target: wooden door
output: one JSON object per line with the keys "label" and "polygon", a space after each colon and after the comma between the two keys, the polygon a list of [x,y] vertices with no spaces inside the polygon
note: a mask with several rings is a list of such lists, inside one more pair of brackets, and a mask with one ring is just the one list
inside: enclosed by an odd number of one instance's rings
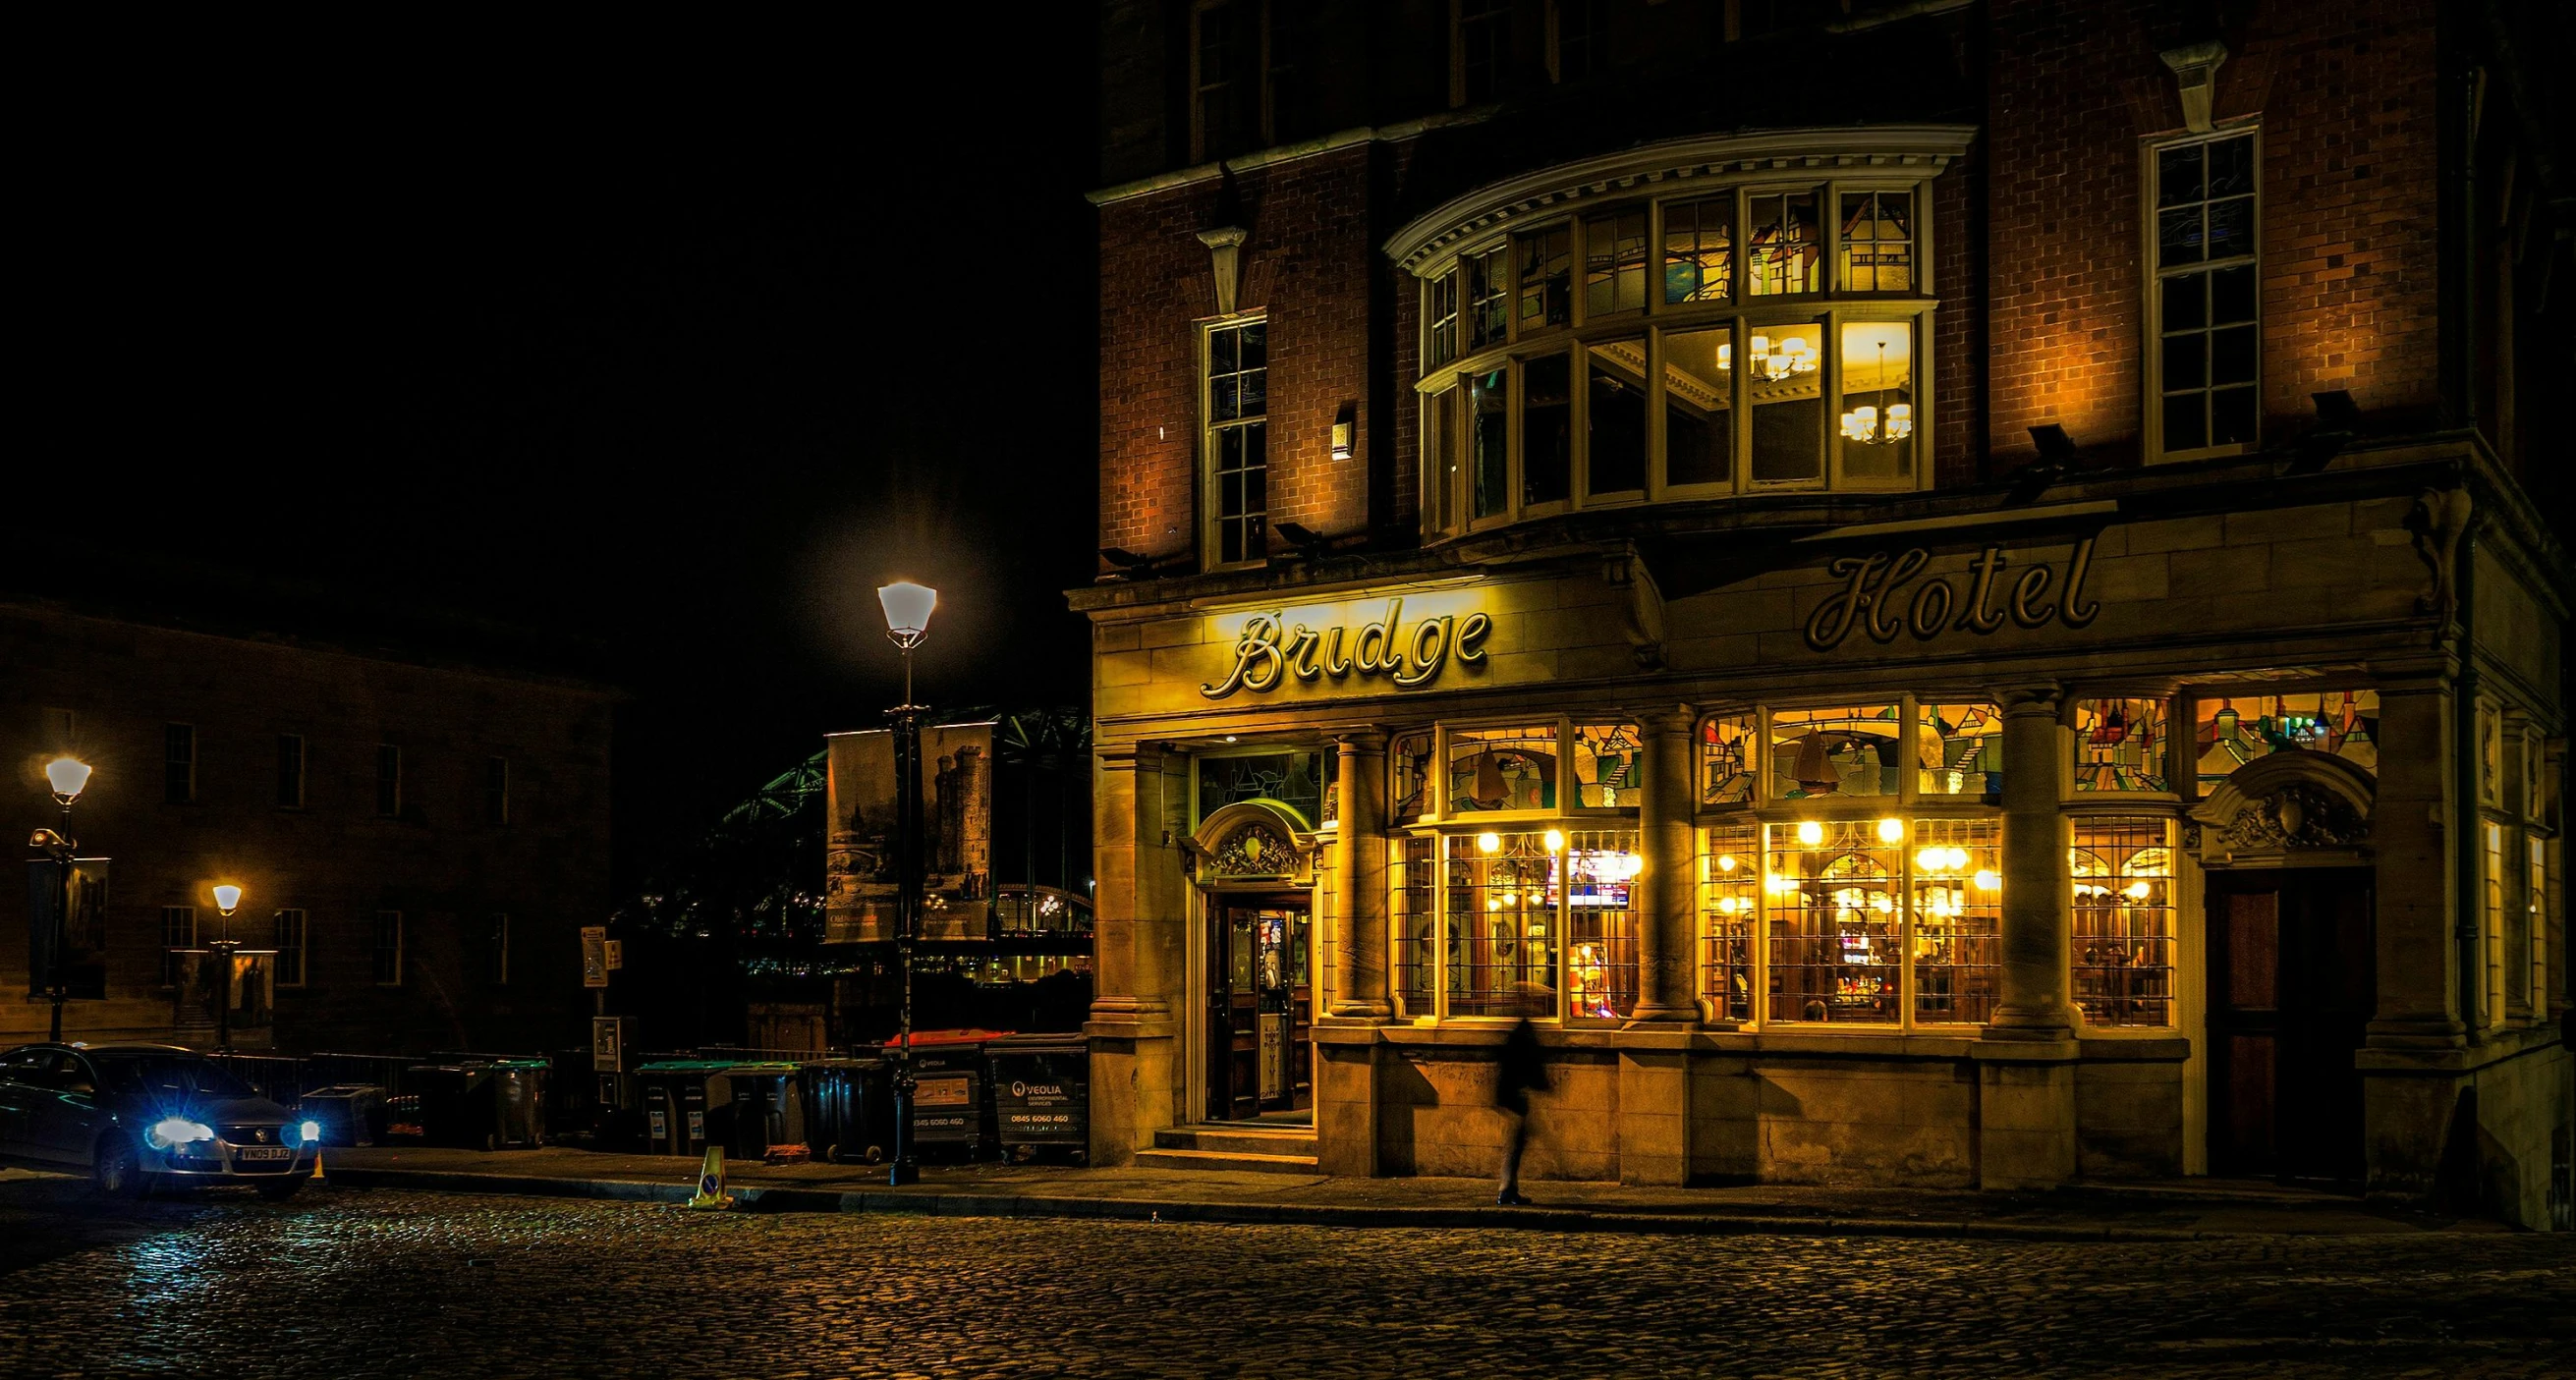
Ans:
{"label": "wooden door", "polygon": [[2209,1057],[2209,1149],[2212,1174],[2354,1181],[2363,1169],[2362,1086],[2353,1062],[2374,1006],[2375,978],[2369,873],[2364,869],[2285,869],[2276,871],[2211,874],[2208,895]]}
{"label": "wooden door", "polygon": [[1259,986],[1256,979],[1259,910],[1251,905],[1220,903],[1211,906],[1209,941],[1208,1080],[1208,1117],[1213,1120],[1243,1119],[1256,1115],[1259,1108]]}

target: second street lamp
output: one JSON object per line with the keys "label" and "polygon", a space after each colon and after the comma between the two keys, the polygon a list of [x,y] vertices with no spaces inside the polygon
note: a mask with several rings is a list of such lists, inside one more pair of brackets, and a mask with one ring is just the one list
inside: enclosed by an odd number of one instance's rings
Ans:
{"label": "second street lamp", "polygon": [[897,886],[897,944],[901,976],[898,1057],[894,1078],[895,1106],[895,1150],[888,1181],[894,1186],[918,1181],[913,1132],[913,1099],[916,1088],[912,1057],[912,960],[924,887],[920,758],[920,706],[914,703],[911,662],[913,649],[922,641],[937,598],[935,590],[908,582],[898,582],[878,589],[890,639],[900,648],[904,671],[904,703],[889,712],[893,720],[897,831],[895,854]]}
{"label": "second street lamp", "polygon": [[62,1021],[67,988],[63,966],[72,902],[72,876],[78,844],[72,829],[72,807],[91,777],[92,767],[66,755],[49,762],[45,769],[50,791],[61,812],[59,829],[37,829],[30,843],[45,852],[56,866],[54,913],[49,931],[45,966],[46,990],[51,1006],[49,1042],[60,1044],[63,1036]]}
{"label": "second street lamp", "polygon": [[215,987],[218,1021],[218,1052],[229,1052],[230,1016],[233,1004],[234,953],[240,942],[229,936],[229,918],[238,909],[242,896],[242,887],[230,884],[220,884],[211,888],[223,924],[220,937],[213,942],[217,959],[218,979]]}

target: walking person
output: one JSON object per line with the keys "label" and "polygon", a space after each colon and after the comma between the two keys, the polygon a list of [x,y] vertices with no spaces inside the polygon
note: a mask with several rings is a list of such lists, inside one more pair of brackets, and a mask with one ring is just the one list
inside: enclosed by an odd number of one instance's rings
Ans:
{"label": "walking person", "polygon": [[1523,1207],[1531,1202],[1518,1191],[1518,1173],[1528,1133],[1528,1092],[1548,1087],[1541,1049],[1530,1013],[1545,1009],[1542,992],[1525,990],[1519,993],[1519,1017],[1506,1037],[1500,1053],[1496,1079],[1496,1106],[1511,1122],[1504,1146],[1497,1204]]}

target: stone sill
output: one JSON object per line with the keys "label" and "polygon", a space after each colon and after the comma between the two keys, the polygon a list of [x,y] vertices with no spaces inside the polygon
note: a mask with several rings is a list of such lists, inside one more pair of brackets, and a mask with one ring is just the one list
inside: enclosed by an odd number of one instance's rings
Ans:
{"label": "stone sill", "polygon": [[2441,1076],[2464,1074],[2562,1044],[2561,1031],[2552,1025],[2510,1027],[2487,1033],[2461,1046],[2437,1049],[2364,1048],[2356,1054],[2356,1068],[2365,1073]]}
{"label": "stone sill", "polygon": [[[2191,1055],[2189,1039],[2172,1036],[2120,1036],[2039,1041],[1983,1039],[1978,1034],[1749,1032],[1679,1029],[1584,1027],[1539,1029],[1540,1045],[1550,1049],[1590,1051],[1663,1051],[1715,1056],[1779,1056],[1823,1059],[2045,1063],[2181,1062]],[[1318,1044],[1341,1046],[1387,1045],[1406,1049],[1484,1051],[1500,1048],[1509,1033],[1508,1023],[1425,1026],[1318,1022],[1313,1031]]]}

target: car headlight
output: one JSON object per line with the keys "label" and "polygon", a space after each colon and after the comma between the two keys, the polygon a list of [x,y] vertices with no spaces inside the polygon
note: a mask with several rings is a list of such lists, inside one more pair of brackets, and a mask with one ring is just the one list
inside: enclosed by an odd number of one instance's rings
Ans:
{"label": "car headlight", "polygon": [[322,1134],[321,1124],[316,1120],[307,1119],[301,1122],[298,1128],[299,1140],[301,1144],[310,1145],[318,1143]]}
{"label": "car headlight", "polygon": [[215,1133],[210,1126],[180,1116],[171,1116],[149,1126],[145,1133],[146,1142],[155,1149],[167,1151],[186,1144],[213,1140]]}

